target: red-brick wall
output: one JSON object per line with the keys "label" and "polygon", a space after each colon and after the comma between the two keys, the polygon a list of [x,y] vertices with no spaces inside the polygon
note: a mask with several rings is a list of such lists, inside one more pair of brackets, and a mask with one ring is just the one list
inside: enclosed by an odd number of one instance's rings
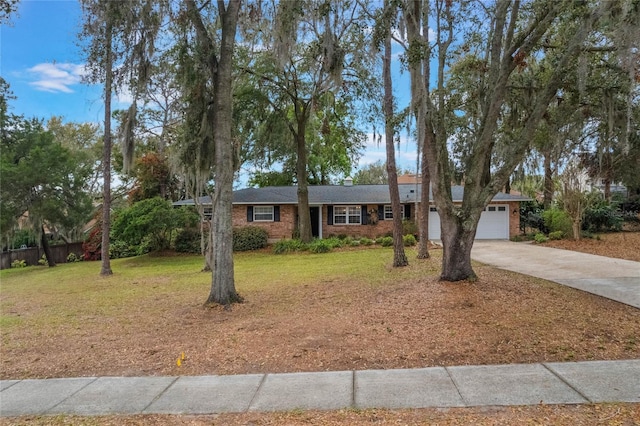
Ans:
{"label": "red-brick wall", "polygon": [[289,239],[293,238],[296,220],[296,216],[297,206],[293,205],[280,205],[280,222],[247,222],[247,205],[234,205],[232,212],[232,225],[235,227],[256,226],[268,230],[270,243],[282,239]]}
{"label": "red-brick wall", "polygon": [[[378,205],[367,205],[367,212],[375,211],[369,215],[368,224],[364,225],[351,224],[329,225],[327,223],[328,214],[327,211],[327,206],[323,206],[322,218],[323,238],[340,235],[346,235],[352,237],[365,237],[373,239],[391,233],[393,228],[393,220],[379,220],[377,215]],[[413,218],[414,208],[411,204],[411,213]],[[370,219],[373,215],[373,220]]]}
{"label": "red-brick wall", "polygon": [[508,202],[509,218],[509,237],[512,238],[516,236],[520,235],[520,202]]}
{"label": "red-brick wall", "polygon": [[[247,205],[235,205],[233,209],[233,227],[254,226],[266,229],[269,234],[269,241],[273,242],[282,239],[288,239],[293,237],[295,230],[297,214],[297,205],[280,205],[280,222],[247,222]],[[323,238],[340,235],[345,235],[353,237],[367,237],[373,239],[392,232],[393,224],[392,220],[377,220],[377,213],[373,214],[374,219],[365,225],[327,225],[328,211],[326,204],[322,209],[322,234]],[[509,216],[509,237],[520,235],[520,227],[519,202],[508,202]],[[411,218],[416,219],[415,204],[411,204]],[[367,205],[367,211],[378,210],[378,205]],[[419,207],[418,218],[422,209]]]}

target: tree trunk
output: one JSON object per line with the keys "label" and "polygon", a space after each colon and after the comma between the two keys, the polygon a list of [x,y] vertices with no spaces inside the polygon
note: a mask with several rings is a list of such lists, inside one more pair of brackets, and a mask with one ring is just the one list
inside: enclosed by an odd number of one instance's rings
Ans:
{"label": "tree trunk", "polygon": [[304,106],[300,108],[296,107],[297,123],[297,132],[295,136],[297,154],[296,167],[298,206],[298,228],[301,241],[308,244],[312,239],[311,217],[310,216],[308,188],[307,175],[307,157],[305,133],[306,129],[306,119],[308,112]]}
{"label": "tree trunk", "polygon": [[417,258],[424,259],[429,258],[428,245],[429,241],[430,183],[430,178],[428,156],[428,151],[433,143],[431,127],[431,113],[428,100],[430,89],[430,69],[431,52],[429,36],[429,25],[426,18],[430,15],[430,1],[413,0],[407,3],[404,15],[409,43],[409,49],[418,49],[425,50],[422,55],[410,55],[409,68],[412,91],[412,101],[416,120],[418,140],[421,145],[420,162],[421,187],[420,210],[420,217],[418,220],[418,211],[416,207],[416,219],[419,231]]}
{"label": "tree trunk", "polygon": [[430,177],[427,156],[427,145],[432,142],[430,140],[431,133],[425,131],[425,135],[421,157],[421,175],[422,179],[421,186],[421,213],[419,225],[419,241],[417,258],[422,259],[426,259],[430,257],[428,249],[429,239],[429,226],[430,204],[430,199],[429,195],[430,189]]}
{"label": "tree trunk", "polygon": [[106,20],[106,34],[105,47],[107,50],[106,54],[105,73],[106,75],[104,97],[105,104],[104,127],[103,168],[103,177],[104,181],[103,188],[102,225],[101,258],[101,267],[100,276],[107,276],[113,274],[110,264],[109,250],[111,197],[111,152],[112,148],[111,133],[111,104],[113,68],[112,41],[112,27],[111,18],[109,15]]}
{"label": "tree trunk", "polygon": [[604,198],[607,202],[611,202],[611,179],[607,177],[607,178],[604,179]]}
{"label": "tree trunk", "polygon": [[581,227],[582,221],[578,219],[579,220],[574,220],[572,223],[572,228],[574,240],[576,240],[577,241],[581,239]]}
{"label": "tree trunk", "polygon": [[394,255],[393,266],[397,267],[408,266],[408,261],[404,249],[402,219],[396,166],[395,161],[395,152],[393,139],[395,131],[393,123],[394,119],[392,86],[391,75],[391,36],[389,32],[385,40],[384,46],[383,69],[384,93],[385,135],[388,182],[393,218],[393,239]]}
{"label": "tree trunk", "polygon": [[56,265],[55,261],[53,258],[48,240],[46,236],[44,226],[41,226],[41,244],[49,267],[55,267]]}
{"label": "tree trunk", "polygon": [[226,12],[220,3],[218,12],[222,24],[219,60],[212,59],[210,65],[214,83],[214,112],[212,117],[213,133],[215,148],[215,174],[214,181],[215,187],[212,203],[213,215],[211,237],[211,258],[209,263],[212,270],[212,284],[207,303],[216,303],[229,307],[232,303],[241,302],[242,298],[236,292],[234,280],[233,246],[232,229],[232,199],[234,164],[232,133],[232,112],[233,108],[232,89],[232,74],[234,45],[240,4],[240,0],[230,0]]}
{"label": "tree trunk", "polygon": [[454,281],[468,280],[475,281],[477,277],[471,266],[471,251],[475,236],[477,224],[477,220],[466,219],[451,215],[445,214],[441,216],[441,237],[443,244],[443,250],[442,269],[440,280],[456,282]]}
{"label": "tree trunk", "polygon": [[551,161],[551,155],[549,151],[544,153],[544,171],[543,194],[543,206],[544,210],[548,210],[551,206],[554,191],[553,174],[552,166]]}

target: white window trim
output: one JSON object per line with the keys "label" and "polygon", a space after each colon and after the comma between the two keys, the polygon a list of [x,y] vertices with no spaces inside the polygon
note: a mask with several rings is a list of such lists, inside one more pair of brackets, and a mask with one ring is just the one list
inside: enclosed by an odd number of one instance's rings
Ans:
{"label": "white window trim", "polygon": [[[361,209],[361,205],[336,205],[333,209],[333,224],[338,226],[355,225],[362,225]],[[345,214],[338,214],[337,210],[342,208],[346,209]],[[343,223],[336,220],[337,216],[345,219],[345,222]],[[358,222],[351,222],[350,219],[357,217]],[[358,213],[351,213],[349,209],[353,209]]]}
{"label": "white window trim", "polygon": [[[253,209],[253,221],[256,222],[273,222],[275,217],[274,208],[274,206],[254,206]],[[268,215],[266,214],[270,214],[270,219],[258,219],[258,215]],[[260,212],[257,211],[260,209],[270,209],[270,213],[266,211]]]}
{"label": "white window trim", "polygon": [[[383,210],[383,219],[386,220],[393,220],[392,206],[390,205],[384,205]],[[401,217],[405,219],[405,206],[406,205],[402,204],[400,205],[401,209]]]}

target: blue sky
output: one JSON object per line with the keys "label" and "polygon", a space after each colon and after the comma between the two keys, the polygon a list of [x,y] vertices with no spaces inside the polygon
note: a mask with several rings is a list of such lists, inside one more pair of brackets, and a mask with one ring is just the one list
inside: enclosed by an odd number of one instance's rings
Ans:
{"label": "blue sky", "polygon": [[[62,116],[66,122],[101,122],[103,115],[101,95],[101,86],[82,84],[83,62],[77,36],[81,26],[81,9],[78,1],[64,0],[23,0],[19,3],[18,14],[12,16],[12,25],[1,25],[0,30],[0,74],[10,85],[12,91],[17,98],[11,102],[12,112],[30,117],[47,119],[53,116]],[[415,168],[415,145],[403,143],[397,155],[398,165],[404,168]],[[385,159],[384,146],[380,147],[371,142],[358,164],[362,165]],[[401,76],[395,71],[395,92],[400,93],[408,89],[408,76]],[[126,107],[126,104],[116,102],[113,108]]]}
{"label": "blue sky", "polygon": [[19,3],[18,14],[13,16],[11,25],[3,25],[0,29],[0,73],[9,83],[16,99],[11,102],[13,112],[27,116],[47,119],[53,116],[63,116],[65,121],[84,122],[99,122],[101,111],[101,87],[84,85],[81,81],[83,69],[77,35],[80,27],[81,11],[77,1],[23,0]]}

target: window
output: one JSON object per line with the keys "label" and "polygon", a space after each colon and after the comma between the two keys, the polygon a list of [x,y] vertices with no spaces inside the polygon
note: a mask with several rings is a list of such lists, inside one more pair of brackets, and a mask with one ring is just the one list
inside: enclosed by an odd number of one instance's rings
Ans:
{"label": "window", "polygon": [[[390,205],[385,205],[384,208],[384,220],[391,220],[393,219],[392,206]],[[401,203],[401,217],[405,218],[405,205]]]}
{"label": "window", "polygon": [[431,212],[437,212],[437,208],[435,207],[430,207],[429,210]]}
{"label": "window", "polygon": [[204,220],[211,220],[212,218],[212,211],[213,213],[212,207],[205,207],[204,206],[203,211]]}
{"label": "window", "polygon": [[361,206],[335,206],[333,209],[333,223],[337,225],[346,224],[361,224]]}
{"label": "window", "polygon": [[253,220],[257,222],[264,221],[274,221],[274,206],[254,206],[253,211],[254,216]]}
{"label": "window", "polygon": [[496,210],[496,206],[489,206],[488,209],[489,212],[495,212]]}
{"label": "window", "polygon": [[498,211],[503,212],[507,211],[506,210],[506,207],[504,206],[499,206],[498,209]]}

